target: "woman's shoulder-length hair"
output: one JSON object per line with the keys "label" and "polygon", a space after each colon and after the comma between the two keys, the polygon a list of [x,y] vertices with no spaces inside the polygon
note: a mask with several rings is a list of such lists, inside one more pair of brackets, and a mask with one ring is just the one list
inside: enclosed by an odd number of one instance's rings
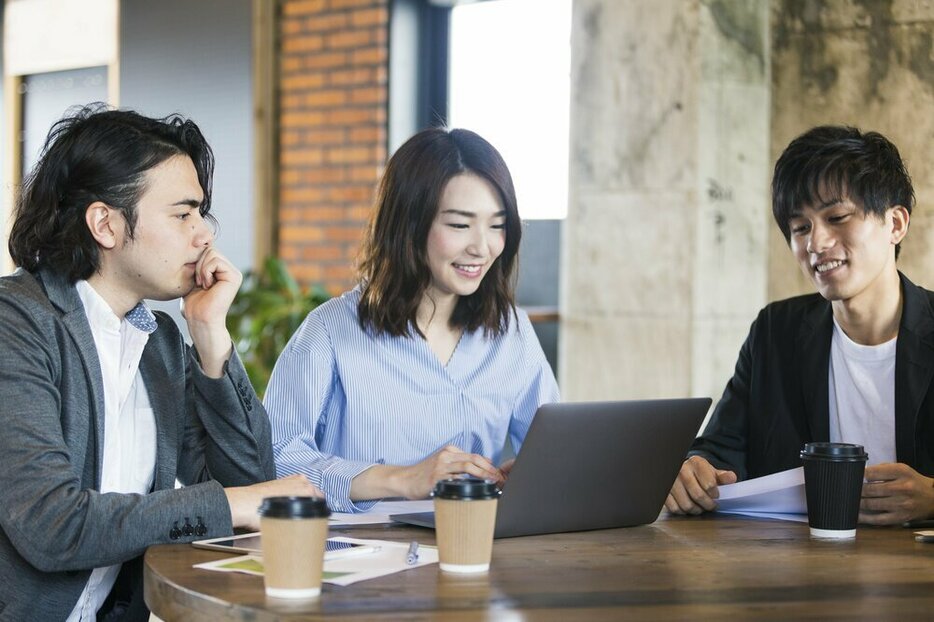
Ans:
{"label": "woman's shoulder-length hair", "polygon": [[427,255],[427,239],[447,181],[460,174],[471,173],[487,181],[498,195],[505,213],[505,245],[474,293],[459,298],[451,318],[451,325],[471,331],[481,328],[489,335],[501,335],[508,327],[511,315],[515,314],[514,295],[516,266],[521,230],[513,181],[503,158],[493,146],[479,135],[468,130],[432,128],[419,132],[402,145],[389,160],[377,192],[376,207],[363,244],[359,265],[362,293],[358,306],[359,323],[363,329],[396,336],[411,335],[411,328],[421,335],[415,320],[421,299],[431,283],[432,278]]}

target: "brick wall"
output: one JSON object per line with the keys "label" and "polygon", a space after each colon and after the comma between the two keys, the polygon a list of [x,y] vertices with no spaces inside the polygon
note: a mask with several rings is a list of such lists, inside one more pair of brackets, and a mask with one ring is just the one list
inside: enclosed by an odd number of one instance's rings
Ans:
{"label": "brick wall", "polygon": [[375,188],[386,158],[388,83],[388,0],[282,0],[279,24],[280,48],[280,82],[279,255],[288,263],[294,275],[304,284],[322,284],[334,295],[354,284],[353,264],[371,210]]}

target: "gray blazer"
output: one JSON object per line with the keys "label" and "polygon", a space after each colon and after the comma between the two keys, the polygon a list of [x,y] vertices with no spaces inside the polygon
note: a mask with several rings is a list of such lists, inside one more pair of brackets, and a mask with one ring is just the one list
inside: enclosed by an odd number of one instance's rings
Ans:
{"label": "gray blazer", "polygon": [[[246,485],[275,478],[268,419],[236,354],[232,355],[222,379],[206,378],[171,317],[157,311],[158,330],[151,334],[139,363],[155,416],[157,435],[156,465],[153,490],[147,495],[100,493],[104,416],[102,375],[90,327],[76,289],[54,273],[20,271],[0,279],[0,547],[0,620],[63,620],[73,608],[93,568],[126,562],[140,556],[149,545],[232,534],[231,516],[222,487]],[[187,487],[174,489],[176,477]]]}

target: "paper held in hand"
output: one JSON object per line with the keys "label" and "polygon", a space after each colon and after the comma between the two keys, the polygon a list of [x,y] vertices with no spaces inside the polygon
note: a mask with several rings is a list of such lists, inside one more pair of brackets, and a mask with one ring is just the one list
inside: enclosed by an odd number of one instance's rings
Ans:
{"label": "paper held in hand", "polygon": [[760,518],[771,518],[801,522],[807,522],[807,508],[805,492],[803,467],[799,467],[769,475],[719,487],[718,512],[743,515]]}

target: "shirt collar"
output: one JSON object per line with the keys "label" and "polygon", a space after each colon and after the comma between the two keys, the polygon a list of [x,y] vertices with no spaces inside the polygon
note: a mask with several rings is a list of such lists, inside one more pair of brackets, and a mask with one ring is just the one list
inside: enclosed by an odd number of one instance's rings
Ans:
{"label": "shirt collar", "polygon": [[149,334],[153,333],[157,327],[156,318],[150,309],[141,301],[125,315],[125,319],[128,323],[142,332]]}
{"label": "shirt collar", "polygon": [[[78,280],[75,285],[76,289],[85,309],[88,319],[92,326],[96,325],[109,327],[114,330],[119,330],[121,321],[106,302],[86,280]],[[157,326],[156,319],[154,315],[143,302],[140,302],[123,317],[127,323],[136,329],[146,334],[150,334],[156,330]]]}

